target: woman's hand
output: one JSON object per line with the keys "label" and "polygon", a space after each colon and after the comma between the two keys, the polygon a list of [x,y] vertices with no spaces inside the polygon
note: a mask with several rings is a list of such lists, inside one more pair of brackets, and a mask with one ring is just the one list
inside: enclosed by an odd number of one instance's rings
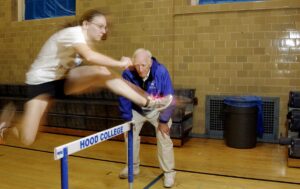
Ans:
{"label": "woman's hand", "polygon": [[121,62],[121,66],[120,67],[124,69],[128,69],[126,68],[133,66],[132,61],[129,57],[122,57],[120,61]]}

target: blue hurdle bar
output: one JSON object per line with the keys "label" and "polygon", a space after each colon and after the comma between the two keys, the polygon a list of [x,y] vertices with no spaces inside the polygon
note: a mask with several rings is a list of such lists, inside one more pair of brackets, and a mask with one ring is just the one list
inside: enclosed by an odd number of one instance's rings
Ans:
{"label": "blue hurdle bar", "polygon": [[69,189],[68,172],[68,156],[72,154],[94,145],[114,137],[128,131],[128,175],[129,189],[133,189],[133,182],[134,178],[133,171],[133,129],[134,123],[135,122],[131,121],[100,132],[94,134],[75,141],[69,143],[55,148],[54,151],[54,159],[56,160],[60,159],[61,161],[61,189]]}

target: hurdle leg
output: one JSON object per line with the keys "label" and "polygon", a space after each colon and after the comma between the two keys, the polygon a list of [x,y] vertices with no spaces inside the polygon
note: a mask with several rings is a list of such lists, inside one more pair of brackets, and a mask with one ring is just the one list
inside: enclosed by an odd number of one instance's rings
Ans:
{"label": "hurdle leg", "polygon": [[66,148],[64,148],[63,151],[64,156],[63,157],[61,160],[61,189],[68,189],[68,149]]}
{"label": "hurdle leg", "polygon": [[133,123],[131,123],[130,126],[130,130],[128,132],[128,178],[129,188],[132,189],[133,189],[133,182],[134,178],[133,171]]}
{"label": "hurdle leg", "polygon": [[[60,159],[61,161],[61,189],[68,189],[68,156],[79,151],[91,146],[109,139],[113,137],[121,134],[125,132],[129,133],[128,151],[129,167],[130,173],[128,177],[129,185],[130,188],[133,188],[133,125],[133,121],[131,121],[117,126],[104,131],[99,132],[83,138],[57,147],[54,150],[54,159],[56,160]],[[106,134],[107,136],[103,138],[101,136]],[[113,135],[109,135],[109,133],[116,133]]]}

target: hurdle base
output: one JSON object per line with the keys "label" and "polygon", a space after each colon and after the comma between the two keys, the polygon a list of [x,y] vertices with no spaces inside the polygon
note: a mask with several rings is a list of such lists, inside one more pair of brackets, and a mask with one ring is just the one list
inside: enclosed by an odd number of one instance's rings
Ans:
{"label": "hurdle base", "polygon": [[287,163],[288,167],[300,168],[300,158],[294,158],[288,157]]}
{"label": "hurdle base", "polygon": [[[95,131],[86,130],[74,129],[66,128],[54,127],[42,126],[41,128],[40,126],[40,131],[43,132],[57,134],[61,134],[74,136],[78,136],[82,137],[90,135],[95,133],[99,131]],[[157,144],[156,137],[148,136],[141,136],[141,142],[145,144]],[[189,139],[190,138],[186,137],[182,139],[172,138],[173,145],[176,147],[181,147],[184,143],[188,141]],[[120,141],[124,141],[124,139],[123,135],[119,135],[109,140]]]}

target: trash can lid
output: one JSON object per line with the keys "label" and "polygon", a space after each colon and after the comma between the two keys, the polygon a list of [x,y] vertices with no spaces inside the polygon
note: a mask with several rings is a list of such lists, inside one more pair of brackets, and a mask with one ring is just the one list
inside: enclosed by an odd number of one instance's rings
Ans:
{"label": "trash can lid", "polygon": [[262,101],[261,97],[255,96],[232,96],[224,98],[224,103],[227,105],[238,107],[251,107],[260,105],[262,102]]}

